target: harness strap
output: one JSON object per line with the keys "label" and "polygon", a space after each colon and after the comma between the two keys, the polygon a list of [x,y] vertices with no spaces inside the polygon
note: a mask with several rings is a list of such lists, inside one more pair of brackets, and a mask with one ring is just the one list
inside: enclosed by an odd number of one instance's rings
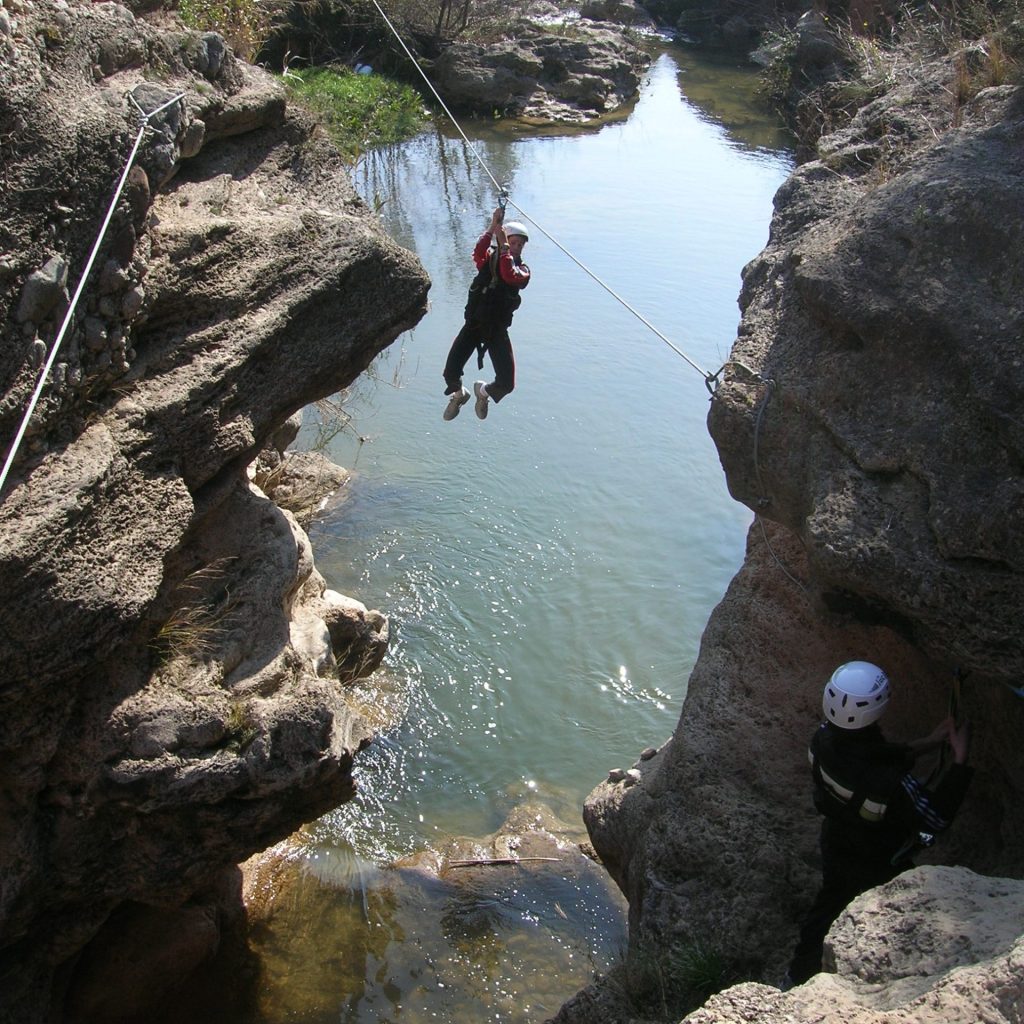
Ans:
{"label": "harness strap", "polygon": [[[488,265],[491,272],[491,281],[484,290],[485,292],[497,287],[499,280],[498,264],[500,257],[499,250],[496,248],[490,252],[488,259]],[[487,339],[482,340],[478,340],[476,347],[477,353],[477,365],[479,370],[483,370],[484,366],[484,356],[487,350]]]}

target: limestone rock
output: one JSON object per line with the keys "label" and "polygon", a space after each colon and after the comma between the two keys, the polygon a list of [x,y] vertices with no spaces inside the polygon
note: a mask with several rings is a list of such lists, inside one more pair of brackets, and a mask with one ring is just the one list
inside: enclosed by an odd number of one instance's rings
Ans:
{"label": "limestone rock", "polygon": [[[0,435],[11,436],[36,380],[30,354],[55,336],[53,299],[94,241],[140,120],[129,93],[146,106],[184,95],[153,121],[80,301],[78,329],[67,340],[0,502],[0,743],[2,903],[0,907],[0,1017],[28,1023],[72,1011],[51,1002],[55,972],[102,958],[102,924],[124,907],[188,908],[209,879],[353,794],[352,761],[371,733],[336,678],[309,541],[293,517],[247,483],[245,470],[296,409],[348,386],[383,348],[423,315],[429,281],[414,257],[391,242],[352,190],[340,158],[301,115],[286,111],[282,91],[264,71],[244,67],[212,38],[136,17],[120,5],[42,0],[19,11],[12,58],[0,61],[0,137],[7,139],[0,204],[0,307],[11,312],[0,324]],[[118,989],[82,977],[70,991],[85,1015]],[[62,45],[23,45],[52,24]],[[378,644],[384,627],[366,614],[367,642]],[[47,282],[28,286],[29,277],[46,266]],[[126,987],[122,1011],[135,1013]]]}
{"label": "limestone rock", "polygon": [[559,36],[540,27],[521,23],[514,39],[487,46],[457,42],[442,52],[432,69],[436,85],[454,106],[490,114],[496,111],[538,121],[584,122],[613,112],[635,96],[641,71],[649,61],[649,56],[608,26],[583,25],[572,37]]}
{"label": "limestone rock", "polygon": [[835,959],[836,972],[818,975],[807,983],[784,994],[762,985],[741,985],[711,998],[703,1008],[684,1018],[686,1024],[740,1024],[754,1018],[765,1024],[813,1024],[824,1019],[856,1024],[941,1024],[951,1021],[985,1021],[994,1024],[1014,1024],[1024,997],[1024,941],[1019,930],[1024,906],[1024,881],[986,878],[961,869],[923,868],[899,876],[896,880],[857,899],[833,926],[827,943]]}
{"label": "limestone rock", "polygon": [[202,35],[196,49],[196,68],[209,80],[216,80],[224,64],[227,54],[227,49],[224,39],[216,32],[207,32]]}
{"label": "limestone rock", "polygon": [[279,505],[294,513],[301,521],[308,522],[328,497],[344,487],[349,478],[349,472],[317,452],[291,452],[277,459],[263,458],[256,468],[255,479],[259,486]]}
{"label": "limestone rock", "polygon": [[822,67],[843,61],[843,53],[839,41],[828,25],[820,12],[813,10],[805,13],[800,17],[796,25],[797,47],[794,60],[797,67],[804,70]]}
{"label": "limestone rock", "polygon": [[632,27],[653,27],[653,20],[644,8],[634,0],[589,0],[580,6],[580,13],[583,18],[598,21],[605,21]]}
{"label": "limestone rock", "polygon": [[[823,159],[803,165],[779,192],[769,246],[744,272],[743,326],[732,356],[773,381],[770,389],[729,370],[708,417],[733,496],[795,531],[808,551],[812,592],[827,606],[890,621],[935,657],[989,679],[1012,681],[1024,677],[1024,647],[1004,641],[1015,634],[1024,608],[1024,480],[1016,468],[1024,446],[1024,429],[1011,411],[1024,402],[1024,370],[1019,351],[1024,315],[1019,299],[1024,278],[1024,162],[1024,122],[1018,101],[982,115],[937,142],[902,94],[866,107],[849,130],[822,143]],[[900,173],[882,182],[862,173],[863,146],[883,134],[891,147],[902,133]]]}
{"label": "limestone rock", "polygon": [[30,274],[25,284],[18,307],[16,318],[19,323],[31,322],[39,323],[47,319],[60,303],[66,309],[71,297],[67,294],[68,266],[62,258],[54,256],[39,269]]}
{"label": "limestone rock", "polygon": [[295,413],[285,421],[271,437],[271,443],[280,455],[284,455],[285,452],[295,440],[302,426],[303,419],[301,411]]}
{"label": "limestone rock", "polygon": [[387,618],[380,611],[367,609],[365,604],[327,588],[323,593],[318,610],[326,624],[337,665],[337,675],[343,681],[350,682],[368,675],[379,666],[387,650],[389,642],[389,626]]}

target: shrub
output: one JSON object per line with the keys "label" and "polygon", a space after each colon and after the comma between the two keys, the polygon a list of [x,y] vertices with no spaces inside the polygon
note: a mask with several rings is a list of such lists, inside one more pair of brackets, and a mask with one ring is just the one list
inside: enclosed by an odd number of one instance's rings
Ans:
{"label": "shrub", "polygon": [[677,1019],[702,1005],[712,995],[735,983],[736,973],[723,955],[714,946],[699,940],[680,940],[665,946],[641,946],[630,951],[616,978],[629,1002],[641,1016],[655,1015],[661,1018]]}
{"label": "shrub", "polygon": [[252,60],[270,33],[273,20],[280,9],[278,5],[257,0],[179,0],[178,5],[179,12],[186,25],[198,31],[215,31],[222,35],[238,56],[245,60]]}
{"label": "shrub", "polygon": [[354,161],[371,146],[401,141],[416,134],[424,125],[425,117],[422,99],[415,90],[380,75],[360,75],[343,68],[323,67],[289,72],[286,77],[292,97],[318,115],[342,152]]}

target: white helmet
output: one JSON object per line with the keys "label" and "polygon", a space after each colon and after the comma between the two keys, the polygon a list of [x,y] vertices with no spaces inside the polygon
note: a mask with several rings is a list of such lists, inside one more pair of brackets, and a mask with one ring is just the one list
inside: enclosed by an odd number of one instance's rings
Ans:
{"label": "white helmet", "polygon": [[503,224],[506,236],[519,235],[523,237],[527,242],[529,238],[528,232],[525,226],[520,222],[514,221],[510,221]]}
{"label": "white helmet", "polygon": [[879,719],[886,709],[890,695],[889,679],[884,671],[875,664],[863,661],[850,661],[838,667],[824,688],[823,699],[824,719],[844,729],[855,730],[869,725]]}

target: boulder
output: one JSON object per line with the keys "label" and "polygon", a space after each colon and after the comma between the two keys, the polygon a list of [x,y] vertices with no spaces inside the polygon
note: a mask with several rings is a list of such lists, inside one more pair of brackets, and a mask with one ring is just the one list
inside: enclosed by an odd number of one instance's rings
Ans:
{"label": "boulder", "polygon": [[389,645],[389,626],[387,617],[377,610],[369,610],[363,603],[326,588],[322,594],[318,612],[326,624],[337,667],[337,676],[345,683],[370,675],[381,663]]}
{"label": "boulder", "polygon": [[67,291],[68,267],[62,257],[53,256],[41,268],[31,273],[24,284],[15,319],[20,323],[32,322],[39,323],[47,319],[56,312],[63,314],[70,302],[70,297]]}
{"label": "boulder", "polygon": [[814,9],[805,13],[797,20],[796,29],[797,45],[793,59],[795,73],[820,68],[843,61],[845,56],[838,38],[828,25],[823,15]]}
{"label": "boulder", "polygon": [[745,984],[712,997],[703,1008],[684,1018],[685,1024],[741,1024],[755,1018],[760,1024],[812,1024],[824,1020],[841,1020],[846,1024],[940,1024],[951,1021],[985,1021],[991,1024],[1014,1024],[1024,993],[1024,941],[1019,928],[1024,905],[1024,881],[987,878],[962,869],[932,867],[914,870],[856,899],[829,932],[828,947],[835,969],[785,994],[763,985]]}
{"label": "boulder", "polygon": [[350,476],[349,472],[318,452],[293,452],[277,458],[262,457],[255,471],[254,481],[280,506],[293,513],[302,522],[308,523],[330,495],[344,487]]}
{"label": "boulder", "polygon": [[649,62],[649,56],[608,26],[582,27],[569,38],[538,27],[526,25],[514,37],[490,46],[456,42],[444,50],[432,67],[434,84],[453,107],[491,115],[496,111],[537,121],[586,122],[614,112],[636,96],[640,72]]}
{"label": "boulder", "polygon": [[635,0],[589,0],[580,6],[580,16],[586,19],[611,23],[631,27],[653,28],[653,20],[648,12]]}

